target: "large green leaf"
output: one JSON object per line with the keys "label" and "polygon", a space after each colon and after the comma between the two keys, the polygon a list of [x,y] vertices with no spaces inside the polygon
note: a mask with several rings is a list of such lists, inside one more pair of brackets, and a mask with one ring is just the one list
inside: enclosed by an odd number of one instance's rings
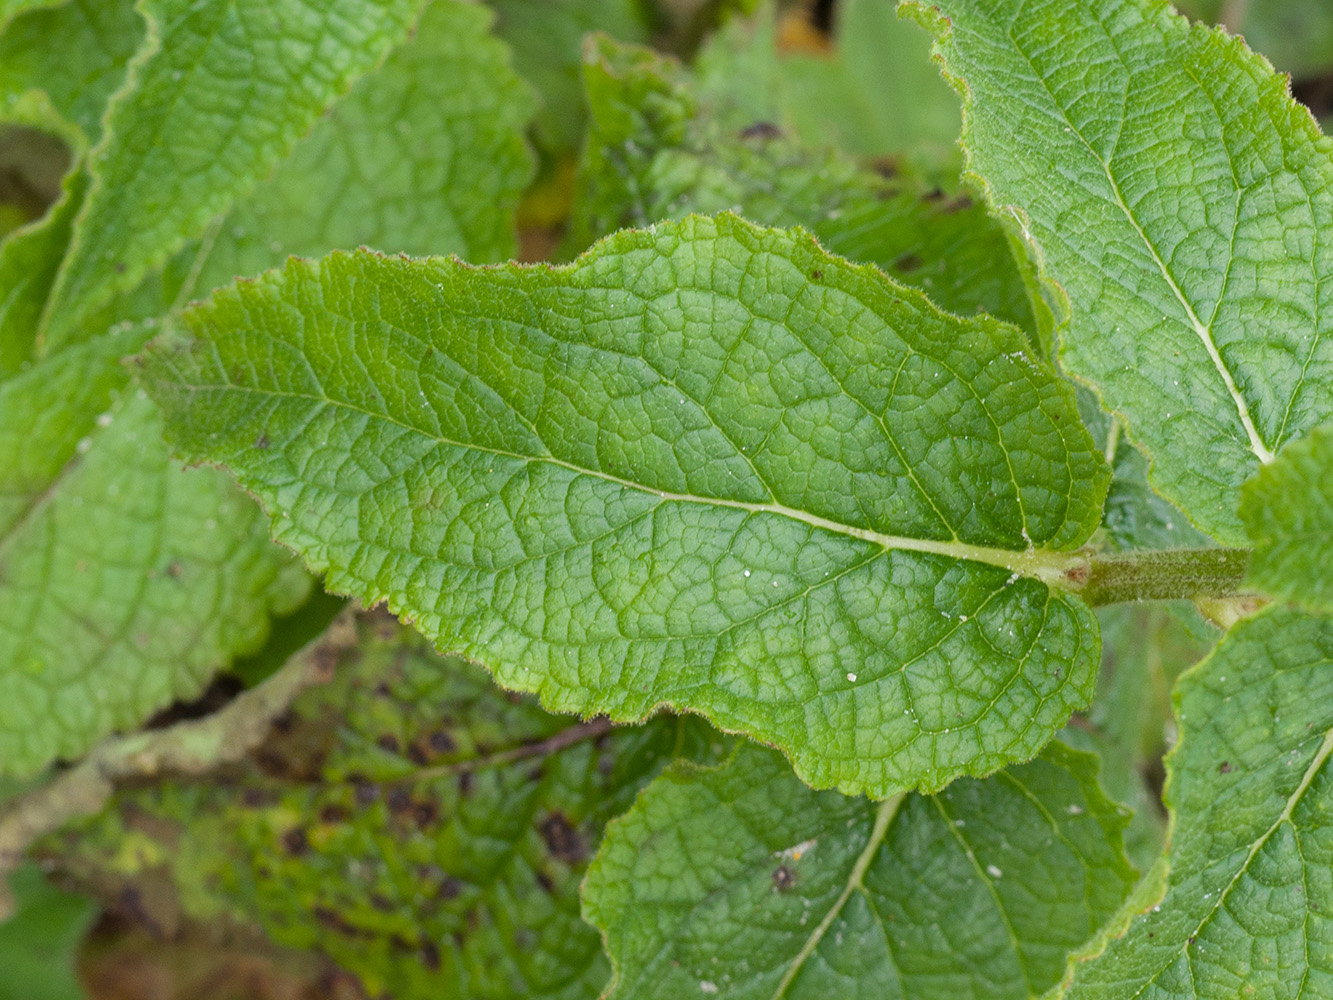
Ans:
{"label": "large green leaf", "polygon": [[1207,660],[1182,677],[1175,692],[1180,741],[1169,757],[1166,799],[1173,815],[1169,849],[1159,867],[1125,908],[1122,925],[1099,957],[1073,965],[1070,998],[1204,998],[1246,996],[1317,997],[1333,996],[1333,912],[1333,784],[1327,762],[1333,747],[1333,620],[1272,608],[1235,627]]}
{"label": "large green leaf", "polygon": [[778,755],[746,744],[722,769],[674,766],[645,791],[628,815],[612,823],[584,886],[585,915],[602,930],[617,973],[607,997],[646,999],[709,995],[760,1000],[866,996],[928,1000],[1029,998],[1059,981],[1069,953],[1091,938],[1120,905],[1134,880],[1119,843],[1126,816],[1097,787],[1095,759],[1052,744],[1039,759],[981,781],[959,781],[938,795],[875,803],[805,788]]}
{"label": "large green leaf", "polygon": [[985,183],[993,211],[1016,226],[1069,308],[1061,333],[1065,366],[1096,385],[1106,405],[1123,416],[1127,432],[1152,458],[1152,483],[1206,531],[1230,545],[1245,542],[1236,511],[1241,483],[1285,443],[1333,416],[1333,337],[1328,336],[1333,244],[1320,236],[1333,228],[1333,146],[1267,63],[1226,34],[1187,22],[1160,0],[938,0],[936,13],[914,0],[909,6],[936,31],[946,72],[965,94],[964,142],[971,170]]}
{"label": "large green leaf", "polygon": [[1314,611],[1333,612],[1333,427],[1318,427],[1304,439],[1288,444],[1274,464],[1265,467],[1244,487],[1240,512],[1254,545],[1247,580],[1260,590],[1281,600],[1292,601]]}
{"label": "large green leaf", "polygon": [[169,437],[186,457],[227,465],[272,514],[276,538],[301,552],[332,589],[391,605],[444,647],[487,663],[504,686],[540,692],[548,707],[637,719],[672,704],[783,747],[809,782],[880,793],[942,784],[1031,756],[1090,693],[1097,648],[1095,619],[1081,602],[1053,586],[1084,565],[1074,551],[1097,526],[1108,471],[1078,419],[1071,390],[1029,354],[1021,332],[986,317],[965,321],[938,312],[921,294],[826,253],[809,238],[721,216],[619,233],[570,267],[474,268],[453,260],[408,261],[359,252],[303,262],[217,293],[210,304],[186,312],[187,336],[168,340],[146,360],[146,386],[166,411]]}
{"label": "large green leaf", "polygon": [[276,735],[256,753],[257,766],[207,784],[174,784],[121,794],[104,817],[63,838],[57,857],[66,871],[114,896],[128,884],[149,901],[165,895],[187,916],[216,927],[219,919],[261,928],[283,946],[321,951],[358,976],[368,995],[410,1000],[593,999],[611,974],[596,931],[580,920],[578,887],[607,820],[630,806],[638,789],[679,755],[706,762],[718,759],[731,745],[696,720],[660,718],[643,727],[611,729],[602,719],[584,723],[543,713],[532,700],[507,697],[475,665],[435,656],[424,639],[380,614],[360,618],[355,646],[321,655],[334,680],[302,695]]}
{"label": "large green leaf", "polygon": [[[724,97],[705,92],[678,63],[645,49],[597,38],[586,47],[584,71],[592,122],[579,180],[570,241],[578,250],[617,228],[728,210],[769,226],[806,225],[827,249],[855,260],[876,264],[892,276],[926,291],[940,307],[966,316],[982,310],[1031,330],[1034,326],[1025,285],[1012,260],[1004,231],[944,173],[904,162],[883,171],[866,170],[833,151],[816,151],[765,121],[747,118]],[[956,176],[957,164],[950,157],[948,172]]]}
{"label": "large green leaf", "polygon": [[83,321],[118,295],[131,290],[267,175],[328,106],[405,37],[421,0],[240,0],[230,3],[191,3],[186,0],[143,0],[141,8],[150,23],[147,41],[131,64],[130,76],[107,110],[104,136],[91,154],[92,184],[77,221],[70,251],[63,263],[43,321],[47,350],[96,334]]}

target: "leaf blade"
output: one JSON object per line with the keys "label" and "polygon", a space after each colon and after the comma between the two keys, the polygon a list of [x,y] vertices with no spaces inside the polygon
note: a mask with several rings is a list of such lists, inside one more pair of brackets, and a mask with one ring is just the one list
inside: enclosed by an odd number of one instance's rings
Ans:
{"label": "leaf blade", "polygon": [[960,781],[938,796],[874,803],[805,789],[773,752],[745,744],[720,768],[674,766],[644,791],[628,814],[612,822],[583,887],[585,917],[602,931],[616,972],[607,996],[670,997],[703,993],[727,998],[812,997],[851,995],[922,998],[971,996],[993,998],[1032,996],[1059,980],[1067,953],[1096,931],[1128,892],[1133,873],[1120,852],[1119,837],[1125,818],[1097,787],[1093,759],[1056,745],[1035,761],[980,781]]}
{"label": "leaf blade", "polygon": [[1175,697],[1181,737],[1168,759],[1167,800],[1173,814],[1170,846],[1155,875],[1124,911],[1114,937],[1096,957],[1072,964],[1069,998],[1215,996],[1244,986],[1278,995],[1325,992],[1331,975],[1322,946],[1328,918],[1321,905],[1333,890],[1329,880],[1328,815],[1333,793],[1326,764],[1333,749],[1333,719],[1326,694],[1333,657],[1333,621],[1289,609],[1271,608],[1233,628],[1208,659],[1181,677]]}
{"label": "leaf blade", "polygon": [[[338,255],[226,290],[187,317],[190,338],[149,354],[146,386],[164,408],[176,448],[233,469],[275,517],[275,536],[328,574],[328,585],[411,616],[438,644],[490,665],[503,685],[540,692],[549,707],[635,719],[669,703],[784,745],[808,780],[853,788],[940,787],[962,769],[983,773],[1038,749],[1075,703],[1086,701],[1095,667],[1096,622],[1083,604],[1038,580],[1059,580],[1098,521],[1107,470],[1077,419],[1071,392],[1030,357],[1021,333],[983,318],[966,323],[934,311],[920,295],[823,253],[812,241],[723,216],[622,233],[571,267],[473,269],[459,263]],[[846,427],[847,464],[821,449],[822,426]],[[894,398],[895,360],[924,370],[923,382]],[[894,454],[895,430],[920,464],[915,470]],[[271,375],[237,360],[271,356]],[[860,712],[877,722],[845,727]],[[814,700],[793,713],[791,696]]]}
{"label": "leaf blade", "polygon": [[1244,541],[1234,508],[1240,484],[1290,438],[1329,418],[1333,374],[1321,278],[1333,264],[1318,235],[1333,218],[1333,147],[1271,69],[1238,40],[1187,22],[1154,0],[1105,0],[1026,7],[1015,0],[952,0],[931,16],[920,3],[907,8],[935,31],[946,74],[967,92],[965,138],[970,171],[986,185],[994,213],[1012,219],[1070,311],[1061,333],[1064,362],[1074,373],[1095,383],[1108,407],[1125,416],[1127,433],[1151,456],[1153,484],[1224,544]]}

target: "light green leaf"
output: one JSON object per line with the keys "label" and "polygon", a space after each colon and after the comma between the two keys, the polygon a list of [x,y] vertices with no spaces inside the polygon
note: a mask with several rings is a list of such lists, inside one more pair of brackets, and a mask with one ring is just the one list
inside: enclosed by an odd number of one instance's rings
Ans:
{"label": "light green leaf", "polygon": [[[98,337],[32,363],[32,337],[84,187],[76,173],[70,195],[43,224],[8,242],[0,252],[0,344],[10,382],[0,382],[0,454],[8,465],[0,475],[0,564],[0,600],[26,610],[0,644],[0,675],[43,667],[40,680],[23,680],[25,694],[0,709],[0,769],[32,770],[56,755],[77,754],[114,727],[133,726],[172,697],[193,694],[211,672],[261,640],[267,612],[288,609],[308,586],[294,562],[267,542],[262,517],[225,478],[210,470],[181,472],[160,443],[156,410],[144,401],[130,401],[120,357],[139,348],[149,331],[139,327]],[[279,262],[284,248],[314,253],[370,241],[420,252],[433,246],[495,258],[512,248],[512,210],[531,165],[520,131],[531,106],[500,45],[486,35],[490,17],[483,7],[449,0],[428,7],[412,39],[361,81],[276,172],[210,233],[133,293],[115,300],[84,328],[103,331],[119,319],[155,317],[200,289]],[[50,700],[60,702],[58,716],[43,722]],[[108,536],[126,545],[126,552],[105,545]],[[483,204],[474,199],[478,188],[491,192]]]}
{"label": "light green leaf", "polygon": [[1328,904],[1333,897],[1333,793],[1327,761],[1333,746],[1333,621],[1275,607],[1235,627],[1207,660],[1180,678],[1175,695],[1180,738],[1168,761],[1167,802],[1173,814],[1169,848],[1158,870],[1124,909],[1122,926],[1099,957],[1073,964],[1070,1000],[1128,998],[1321,997],[1333,994],[1332,914]]}
{"label": "light green leaf", "polygon": [[148,331],[133,328],[68,350],[0,384],[0,413],[24,415],[0,424],[0,592],[0,686],[0,772],[29,775],[57,757],[76,757],[114,729],[132,727],[174,698],[193,697],[230,655],[256,648],[266,634],[268,614],[299,604],[309,584],[301,568],[267,541],[260,513],[215,470],[179,471],[167,456],[155,407],[132,389],[117,359],[143,343]]}
{"label": "light green leaf", "polygon": [[255,926],[286,947],[318,950],[357,975],[368,995],[408,1000],[594,1000],[611,974],[596,931],[580,920],[578,887],[607,820],[628,807],[639,789],[675,758],[717,761],[731,745],[697,720],[660,718],[643,727],[611,729],[603,719],[584,722],[544,714],[533,701],[504,695],[475,665],[434,655],[427,641],[380,614],[359,618],[356,645],[320,654],[334,678],[300,697],[283,727],[256,755],[262,766],[207,784],[166,783],[161,787],[123,793],[101,819],[62,837],[57,855],[75,872],[102,886],[139,885],[163,868],[177,907],[196,920]]}
{"label": "light green leaf", "polygon": [[703,93],[681,65],[650,50],[595,38],[586,46],[584,74],[592,115],[591,131],[581,170],[570,243],[579,250],[607,232],[673,218],[731,210],[768,226],[806,225],[827,249],[852,259],[876,264],[895,278],[926,291],[940,307],[965,316],[982,310],[1031,330],[1034,325],[1024,282],[1014,264],[1003,229],[956,187],[957,163],[938,171],[903,162],[878,172],[865,170],[835,152],[813,150],[764,120],[738,118],[725,99]]}
{"label": "light green leaf", "polygon": [[1060,331],[1065,366],[1096,385],[1106,405],[1123,416],[1128,434],[1150,456],[1152,483],[1204,530],[1226,544],[1242,544],[1245,537],[1236,513],[1240,484],[1290,440],[1333,416],[1333,337],[1328,336],[1333,244],[1319,235],[1333,229],[1333,142],[1323,137],[1306,109],[1291,100],[1285,81],[1235,39],[1177,17],[1161,0],[938,0],[936,14],[914,0],[909,7],[936,31],[946,73],[966,95],[964,142],[971,170],[985,183],[994,213],[1011,221],[1067,301],[1069,317]]}
{"label": "light green leaf", "polygon": [[1078,420],[1071,390],[1029,354],[1021,332],[984,317],[966,322],[937,311],[918,293],[826,253],[804,234],[762,229],[725,215],[617,234],[571,267],[473,268],[453,260],[404,261],[361,252],[302,262],[223,291],[184,318],[190,336],[166,342],[146,360],[146,386],[166,411],[169,436],[184,455],[228,466],[272,514],[276,539],[300,551],[331,587],[407,615],[440,646],[488,664],[504,686],[541,693],[548,707],[635,720],[672,704],[783,747],[809,782],[883,794],[906,787],[938,788],[960,773],[981,774],[1032,755],[1090,694],[1097,645],[1095,619],[1081,602],[1051,585],[1083,562],[1074,551],[1097,526],[1108,472]]}
{"label": "light green leaf", "polygon": [[80,213],[70,251],[63,264],[43,320],[46,351],[97,333],[81,322],[157,269],[267,174],[329,105],[405,36],[421,0],[238,0],[232,3],[191,3],[186,0],[142,0],[141,9],[149,23],[149,37],[132,63],[129,78],[106,112],[106,133],[91,155],[92,185]]}
{"label": "light green leaf", "polygon": [[240,275],[256,273],[280,262],[287,254],[314,255],[365,244],[381,250],[413,254],[456,253],[476,262],[502,261],[515,255],[514,211],[534,167],[522,133],[535,109],[534,97],[511,68],[508,50],[488,32],[494,16],[483,6],[458,0],[433,0],[423,12],[411,39],[396,49],[384,65],[362,78],[281,164],[274,177],[241,202],[221,226],[200,270],[199,287],[209,289]]}
{"label": "light green leaf", "polygon": [[145,21],[130,0],[73,0],[49,9],[35,9],[14,20],[0,36],[0,108],[16,105],[31,91],[43,91],[60,114],[78,128],[86,144],[96,143],[101,134],[102,115],[113,92],[122,84],[129,61],[144,39]]}
{"label": "light green leaf", "polygon": [[1243,487],[1240,513],[1254,545],[1247,582],[1275,598],[1296,603],[1313,611],[1333,612],[1333,426],[1315,428],[1306,438],[1288,444],[1274,464],[1265,467]]}
{"label": "light green leaf", "polygon": [[721,769],[675,765],[645,791],[628,814],[612,823],[584,884],[584,915],[602,931],[617,973],[607,998],[790,998],[867,997],[930,1000],[1027,998],[1058,982],[1069,953],[1097,932],[1128,893],[1134,874],[1120,851],[1124,815],[1096,785],[1096,759],[1052,744],[1038,760],[980,781],[958,781],[938,795],[877,803],[811,790],[800,783],[777,754],[746,744]]}

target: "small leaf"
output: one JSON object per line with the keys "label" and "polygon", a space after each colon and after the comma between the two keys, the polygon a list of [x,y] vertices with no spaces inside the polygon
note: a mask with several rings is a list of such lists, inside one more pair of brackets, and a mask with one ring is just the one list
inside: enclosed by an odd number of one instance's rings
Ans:
{"label": "small leaf", "polygon": [[356,78],[374,67],[407,31],[421,0],[241,0],[231,3],[191,3],[186,0],[142,0],[141,9],[151,25],[147,41],[134,60],[129,79],[107,110],[105,135],[91,155],[92,184],[77,221],[69,255],[63,263],[44,318],[44,348],[49,351],[99,332],[85,328],[82,321],[117,295],[131,290],[263,178]]}
{"label": "small leaf", "polygon": [[1233,628],[1208,659],[1179,679],[1175,697],[1180,740],[1168,759],[1167,803],[1173,815],[1169,850],[1153,875],[1126,906],[1115,934],[1098,957],[1073,963],[1070,1000],[1244,996],[1323,996],[1333,983],[1327,946],[1333,885],[1333,791],[1327,762],[1333,747],[1333,620],[1274,607]]}
{"label": "small leaf", "polygon": [[1125,419],[1127,433],[1150,456],[1152,483],[1209,534],[1229,545],[1245,539],[1236,511],[1241,483],[1285,443],[1333,417],[1333,361],[1326,296],[1333,267],[1333,242],[1320,237],[1333,226],[1333,146],[1267,63],[1225,33],[1187,23],[1160,0],[936,0],[937,14],[913,0],[908,7],[936,32],[946,73],[965,94],[964,141],[970,171],[985,183],[993,212],[1014,224],[1067,305],[1069,318],[1060,331],[1065,367],[1096,385],[1105,404]]}
{"label": "small leaf", "polygon": [[227,290],[185,315],[189,334],[148,355],[145,384],[165,410],[170,438],[185,455],[230,467],[273,516],[275,538],[301,552],[332,588],[408,616],[440,646],[488,664],[504,686],[541,693],[548,707],[633,720],[672,704],[783,747],[809,782],[883,794],[907,787],[939,788],[960,773],[981,774],[1032,755],[1090,694],[1097,647],[1095,619],[1081,602],[1050,586],[1083,562],[1071,554],[1097,527],[1108,472],[1080,423],[1069,387],[1028,354],[1021,332],[984,317],[966,322],[936,311],[920,294],[826,253],[804,234],[764,230],[727,215],[617,234],[570,267],[473,268],[449,259],[411,261],[358,253],[301,262]]}
{"label": "small leaf", "polygon": [[1274,464],[1264,467],[1242,489],[1241,516],[1254,544],[1247,582],[1276,599],[1293,602],[1313,611],[1333,612],[1333,426],[1315,428],[1306,438],[1288,444]]}
{"label": "small leaf", "polygon": [[534,139],[543,153],[565,157],[577,151],[584,133],[586,110],[579,84],[580,46],[585,35],[595,30],[629,42],[648,42],[653,30],[653,11],[640,0],[489,0],[498,15],[496,31],[513,48],[515,64],[521,74],[541,95],[541,107],[533,127]]}
{"label": "small leaf", "polygon": [[506,697],[475,665],[434,655],[428,642],[381,614],[360,617],[356,645],[322,656],[334,679],[300,697],[279,733],[257,752],[259,765],[208,785],[177,783],[122,794],[100,820],[62,838],[60,855],[103,887],[140,884],[160,858],[173,894],[168,905],[198,920],[261,928],[279,945],[319,950],[359,977],[367,995],[406,999],[451,997],[485,1000],[594,1000],[610,975],[597,933],[580,920],[578,887],[608,819],[629,806],[638,790],[679,754],[710,763],[731,747],[697,720],[659,718],[641,728],[610,728],[604,719],[582,723],[545,714],[531,700]]}
{"label": "small leaf", "polygon": [[584,915],[603,932],[616,973],[607,998],[819,998],[849,996],[996,1000],[1031,997],[1059,981],[1068,953],[1088,940],[1116,910],[1134,881],[1119,844],[1126,816],[1099,790],[1095,758],[1052,744],[1038,760],[980,781],[959,781],[937,796],[873,803],[804,787],[777,754],[746,744],[720,769],[675,765],[645,791],[627,815],[613,822],[584,884]]}

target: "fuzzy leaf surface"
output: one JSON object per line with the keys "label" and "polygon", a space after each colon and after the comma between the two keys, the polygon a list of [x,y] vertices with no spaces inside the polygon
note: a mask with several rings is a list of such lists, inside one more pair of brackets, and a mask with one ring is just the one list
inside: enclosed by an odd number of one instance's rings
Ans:
{"label": "fuzzy leaf surface", "polygon": [[596,38],[586,46],[583,72],[591,114],[590,136],[581,169],[570,242],[581,250],[603,233],[673,218],[731,210],[768,226],[807,226],[827,249],[857,261],[873,263],[898,280],[926,291],[938,306],[967,317],[981,310],[1030,330],[1035,326],[1023,280],[1012,260],[1004,230],[956,186],[957,163],[951,158],[939,170],[901,161],[882,173],[865,169],[836,152],[816,149],[735,104],[739,97],[711,93],[677,62],[645,49]]}
{"label": "fuzzy leaf surface", "polygon": [[585,916],[602,930],[617,973],[608,997],[665,998],[708,995],[739,999],[844,997],[1001,1000],[1033,996],[1058,982],[1069,952],[1089,939],[1116,910],[1130,889],[1134,873],[1120,850],[1125,816],[1097,787],[1095,758],[1052,744],[1039,759],[982,780],[960,780],[936,796],[877,803],[806,788],[775,753],[747,744],[721,769],[675,766],[649,787],[626,816],[612,823],[584,887]]}
{"label": "fuzzy leaf surface", "polygon": [[184,455],[229,467],[272,514],[276,538],[302,553],[332,588],[407,615],[440,646],[488,664],[504,686],[539,692],[549,707],[637,720],[665,704],[700,711],[722,726],[778,743],[813,784],[879,792],[943,785],[960,773],[983,773],[1036,752],[1089,692],[1098,649],[1094,619],[1082,603],[1045,582],[1059,580],[1098,521],[1108,473],[1077,417],[1072,392],[1029,354],[1021,332],[985,317],[966,322],[936,311],[920,294],[824,252],[810,238],[719,216],[617,234],[570,267],[473,268],[452,260],[401,261],[358,252],[303,263],[223,291],[185,316],[186,334],[148,355],[145,382],[166,412],[170,438]]}
{"label": "fuzzy leaf surface", "polygon": [[1162,0],[942,0],[935,15],[913,0],[909,7],[936,32],[946,74],[965,92],[964,144],[972,171],[986,184],[994,213],[1012,221],[1069,307],[1061,333],[1064,365],[1096,387],[1152,461],[1152,483],[1204,530],[1226,544],[1245,543],[1237,512],[1240,485],[1285,443],[1333,417],[1333,282],[1333,242],[1322,237],[1333,225],[1333,142],[1322,136],[1307,110],[1290,99],[1285,81],[1239,40],[1180,18]]}
{"label": "fuzzy leaf surface", "polygon": [[1333,620],[1282,608],[1271,608],[1233,628],[1208,659],[1181,677],[1175,693],[1180,740],[1168,758],[1167,802],[1173,815],[1168,853],[1124,911],[1124,924],[1099,957],[1074,964],[1070,1000],[1213,998],[1241,996],[1324,997],[1333,995],[1333,924],[1333,777],[1326,763],[1333,748]]}
{"label": "fuzzy leaf surface", "polygon": [[620,728],[548,715],[531,700],[508,697],[476,665],[434,654],[427,640],[380,614],[360,617],[356,645],[321,654],[334,679],[300,696],[284,726],[257,752],[254,765],[224,781],[175,784],[121,795],[101,819],[64,838],[61,855],[72,874],[114,896],[124,884],[167,886],[148,899],[168,897],[197,920],[256,925],[282,946],[325,953],[359,978],[367,993],[409,1000],[594,1000],[611,974],[596,931],[580,920],[579,884],[608,819],[629,807],[640,788],[681,755],[707,763],[724,756],[731,744],[697,720],[660,718],[642,727]]}
{"label": "fuzzy leaf surface", "polygon": [[1333,612],[1333,427],[1326,426],[1314,429],[1306,438],[1290,443],[1274,463],[1262,469],[1242,490],[1241,515],[1254,545],[1247,582],[1279,600],[1290,601],[1314,611]]}
{"label": "fuzzy leaf surface", "polygon": [[131,66],[130,78],[107,110],[105,135],[91,156],[92,183],[43,321],[47,350],[91,335],[83,321],[119,294],[130,291],[269,173],[328,106],[404,37],[420,5],[419,0],[336,0],[327,4],[301,0],[240,0],[234,3],[190,3],[185,0],[144,0],[142,10],[150,25],[148,39]]}

